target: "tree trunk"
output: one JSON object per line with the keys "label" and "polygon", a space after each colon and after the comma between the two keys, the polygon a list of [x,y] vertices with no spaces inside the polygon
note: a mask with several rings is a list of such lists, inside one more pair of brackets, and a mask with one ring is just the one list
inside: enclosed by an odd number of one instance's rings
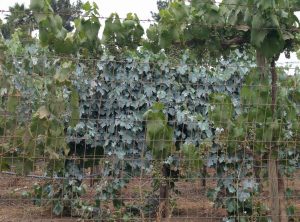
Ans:
{"label": "tree trunk", "polygon": [[206,182],[207,172],[207,166],[204,164],[202,168],[202,174],[203,178],[202,179],[202,185],[205,189],[206,186]]}
{"label": "tree trunk", "polygon": [[269,188],[269,194],[271,206],[271,216],[272,222],[280,222],[280,217],[279,219],[280,211],[280,205],[279,194],[278,181],[277,162],[275,158],[274,159],[270,153],[269,158],[268,168]]}
{"label": "tree trunk", "polygon": [[267,66],[267,62],[266,58],[260,51],[256,50],[256,61],[259,72],[260,70],[260,72],[262,80],[265,76]]}
{"label": "tree trunk", "polygon": [[[271,205],[271,217],[273,222],[288,222],[288,217],[286,213],[286,207],[284,182],[282,177],[279,171],[277,156],[275,158],[273,155],[273,149],[277,146],[273,146],[273,140],[270,145],[270,151],[268,161],[268,167],[269,189],[269,193]],[[276,105],[277,83],[277,76],[275,64],[275,59],[272,59],[271,65],[272,85],[272,93],[271,91],[272,98],[272,102],[271,106],[273,114],[273,119],[277,117],[275,116],[276,110]]]}
{"label": "tree trunk", "polygon": [[263,186],[261,178],[261,166],[262,168],[261,160],[259,160],[255,158],[254,162],[255,166],[253,167],[255,179],[256,183],[257,182],[259,191],[260,193],[263,189]]}
{"label": "tree trunk", "polygon": [[278,169],[279,169],[277,166],[278,180],[278,190],[279,194],[280,212],[280,221],[283,222],[288,222],[288,216],[286,211],[287,207],[285,195],[285,189],[284,180]]}
{"label": "tree trunk", "polygon": [[284,181],[279,171],[278,165],[278,161],[271,155],[269,155],[268,173],[269,175],[269,193],[271,205],[271,214],[272,222],[288,222],[288,217],[286,211],[285,191],[284,186]]}
{"label": "tree trunk", "polygon": [[94,167],[90,167],[90,177],[91,175],[90,180],[90,187],[93,187],[94,183],[93,175],[94,173]]}
{"label": "tree trunk", "polygon": [[162,170],[163,180],[161,181],[160,188],[159,206],[157,216],[157,221],[161,221],[161,218],[165,218],[169,216],[169,182],[168,180],[170,175],[168,173],[168,168],[166,164],[164,164]]}

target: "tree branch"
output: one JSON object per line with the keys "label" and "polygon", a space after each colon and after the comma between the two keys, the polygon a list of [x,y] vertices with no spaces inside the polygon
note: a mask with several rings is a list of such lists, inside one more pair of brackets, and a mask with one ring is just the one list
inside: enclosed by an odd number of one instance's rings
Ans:
{"label": "tree branch", "polygon": [[271,62],[271,68],[272,84],[272,110],[274,116],[274,114],[276,105],[276,101],[277,85],[277,75],[275,62],[275,58],[273,58]]}

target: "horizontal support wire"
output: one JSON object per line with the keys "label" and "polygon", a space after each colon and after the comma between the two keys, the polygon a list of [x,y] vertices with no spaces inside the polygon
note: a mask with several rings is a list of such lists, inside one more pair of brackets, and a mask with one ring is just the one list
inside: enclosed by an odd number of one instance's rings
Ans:
{"label": "horizontal support wire", "polygon": [[[273,142],[282,143],[287,143],[285,144],[294,143],[300,143],[300,140],[293,140],[289,141],[283,140],[260,140],[254,139],[245,141],[245,139],[240,140],[236,139],[219,139],[220,142],[231,142],[244,143],[246,142],[250,143],[252,142],[264,144],[268,144]],[[94,139],[95,143],[97,142],[112,141],[110,142],[119,141],[127,141],[126,139],[122,139],[118,138],[114,139],[106,139],[102,138],[104,139]],[[161,142],[163,141],[168,142],[172,142],[175,140],[160,139],[156,139],[158,140],[152,140],[150,141],[157,142]],[[8,136],[3,138],[9,139],[13,139],[22,138],[21,136]],[[62,139],[66,137],[50,136],[44,136],[47,138],[52,139],[50,138],[57,139]],[[145,141],[144,137],[143,139],[130,139],[130,141],[135,142],[141,142]],[[75,137],[70,139],[75,139],[86,140],[89,138],[81,137]],[[189,139],[190,142],[197,142],[200,140],[198,139]],[[122,134],[118,135],[116,136],[122,136]],[[206,142],[204,142],[202,143],[205,144]],[[207,142],[208,143],[210,143],[211,142]],[[124,127],[119,127],[122,128]],[[263,129],[265,128],[260,128]],[[89,144],[92,145],[94,144]]]}
{"label": "horizontal support wire", "polygon": [[[77,58],[73,56],[69,55],[52,56],[48,56],[40,55],[46,57],[44,60],[49,61],[48,59],[62,59],[80,62],[81,61],[89,61],[98,62],[99,66],[102,63],[106,63],[108,62],[113,64],[110,68],[114,68],[113,66],[122,65],[128,64],[124,69],[124,70],[128,71],[134,68],[134,65],[140,65],[138,64],[149,65],[158,65],[166,67],[169,66],[170,70],[172,70],[183,66],[192,67],[196,70],[201,71],[197,69],[202,67],[207,69],[208,71],[217,69],[214,66],[217,64],[206,64],[202,65],[195,63],[177,64],[157,62],[146,62],[134,60],[129,62],[128,59],[116,60],[109,60],[111,59],[104,60],[100,57],[94,58]],[[219,69],[232,68],[260,68],[271,69],[267,66],[259,66],[255,64],[247,65],[235,64],[237,65],[231,64],[223,64],[220,62],[217,63]],[[297,64],[299,67],[280,66],[276,66],[276,70],[281,69],[285,70],[294,69],[298,69],[300,68],[300,60],[289,63],[292,64]],[[11,59],[23,59],[29,56],[25,53],[24,56],[11,56]],[[281,65],[286,64],[285,62],[278,62],[277,65]],[[0,73],[0,76],[11,76],[1,73]],[[114,72],[112,75],[113,76],[117,75]],[[92,64],[96,67],[98,64]],[[150,68],[148,72],[151,72],[151,66]],[[136,75],[141,75],[141,72]],[[32,58],[36,58],[33,55]],[[156,70],[154,67],[152,70]],[[35,75],[40,75],[39,73]],[[6,57],[4,54],[4,58]],[[95,71],[92,73],[96,73]],[[13,75],[15,74],[10,74]],[[123,80],[118,80],[121,81]],[[196,84],[198,83],[193,83]]]}
{"label": "horizontal support wire", "polygon": [[[20,178],[31,178],[42,179],[57,180],[61,180],[76,179],[76,177],[71,177],[51,176],[47,176],[31,174],[25,175],[21,175],[12,171],[0,171],[0,177],[2,173],[3,174],[9,175],[16,176]],[[225,177],[222,177],[210,176],[209,177],[205,177],[205,180],[209,181],[209,180],[213,181],[216,180],[221,179],[225,180],[229,178]],[[86,179],[98,177],[100,177],[103,175],[100,173],[98,174],[90,174],[82,176],[82,179]],[[146,178],[147,182],[151,182],[151,180],[160,179],[160,177],[150,177],[145,176],[141,178],[144,182]],[[196,178],[202,178],[201,176],[195,177],[197,176],[190,177],[186,176],[188,177],[181,177],[188,180],[192,180]],[[268,169],[267,166],[264,167],[252,165],[250,166],[254,168]],[[300,176],[300,175],[296,175],[293,177],[287,178],[290,179],[294,179],[298,177],[296,176]],[[134,179],[135,177],[128,175],[127,175],[130,179]],[[258,178],[251,176],[251,179],[257,180]],[[169,177],[169,179],[175,179],[178,177]],[[296,169],[300,169],[300,167],[299,167]],[[110,179],[114,179],[112,178],[107,178]]]}

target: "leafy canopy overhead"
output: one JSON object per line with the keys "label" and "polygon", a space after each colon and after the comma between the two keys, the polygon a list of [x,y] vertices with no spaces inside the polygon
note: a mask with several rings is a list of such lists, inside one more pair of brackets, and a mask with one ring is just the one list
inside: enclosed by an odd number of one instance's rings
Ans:
{"label": "leafy canopy overhead", "polygon": [[100,55],[103,49],[107,49],[111,54],[118,55],[121,51],[134,50],[140,47],[157,52],[163,49],[168,53],[175,51],[181,51],[185,48],[190,48],[199,57],[217,57],[228,54],[231,49],[238,48],[253,47],[267,58],[277,57],[282,52],[287,52],[295,50],[297,38],[299,31],[299,21],[295,14],[299,1],[267,0],[224,0],[219,5],[209,0],[203,1],[193,0],[188,3],[184,1],[172,1],[162,7],[157,16],[157,21],[146,30],[147,39],[142,38],[144,31],[137,16],[129,13],[123,21],[115,12],[106,20],[102,40],[98,36],[100,26],[98,6],[88,2],[83,5],[84,12],[79,18],[74,20],[75,24],[75,33],[68,32],[63,26],[63,18],[55,14],[47,0],[32,0],[30,7],[35,13],[39,25],[41,44],[53,47],[57,52],[68,53],[75,53],[79,50],[86,50]]}
{"label": "leafy canopy overhead", "polygon": [[203,1],[193,0],[188,3],[185,1],[175,1],[170,3],[168,8],[162,9],[159,13],[160,18],[157,24],[152,25],[147,32],[148,41],[152,47],[158,46],[165,49],[169,49],[173,45],[178,45],[181,47],[195,47],[200,50],[200,54],[208,51],[211,54],[220,54],[224,49],[241,47],[243,45],[249,45],[263,53],[265,57],[270,58],[278,55],[285,50],[289,51],[295,46],[293,43],[298,32],[299,34],[299,21],[295,14],[296,8],[300,6],[298,1],[269,0],[225,0],[217,6],[213,1]]}

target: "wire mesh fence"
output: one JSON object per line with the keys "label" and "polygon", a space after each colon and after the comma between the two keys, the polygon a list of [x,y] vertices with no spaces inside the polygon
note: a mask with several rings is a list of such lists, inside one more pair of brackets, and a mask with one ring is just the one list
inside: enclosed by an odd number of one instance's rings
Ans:
{"label": "wire mesh fence", "polygon": [[[300,221],[300,166],[299,162],[300,144],[300,119],[299,62],[275,62],[275,57],[270,64],[260,61],[254,49],[248,49],[249,35],[254,30],[261,40],[261,31],[266,39],[276,32],[288,57],[300,26],[293,24],[277,25],[275,18],[276,25],[245,25],[223,22],[214,24],[203,19],[189,19],[177,23],[188,28],[205,29],[205,35],[215,39],[218,46],[215,51],[226,50],[222,57],[209,54],[211,42],[207,36],[204,41],[209,46],[197,54],[179,48],[163,49],[156,53],[141,48],[142,36],[140,23],[159,23],[158,19],[139,19],[131,14],[125,18],[100,16],[95,5],[85,5],[85,11],[70,10],[55,12],[62,16],[71,16],[80,18],[68,33],[62,28],[61,19],[55,16],[48,6],[40,8],[36,0],[38,10],[0,10],[2,14],[22,15],[15,23],[21,30],[11,30],[6,26],[7,36],[0,39],[0,49],[4,51],[0,56],[0,187],[0,221],[195,221],[215,221],[238,222],[271,221],[275,222]],[[229,11],[238,9],[239,13],[250,8],[260,7],[259,4],[237,4],[226,2],[217,2]],[[101,20],[107,23],[106,37],[98,40]],[[138,40],[121,44],[123,40],[130,40],[135,27],[139,27]],[[40,35],[40,44],[31,35],[38,27],[35,16],[39,19]],[[297,11],[292,8],[279,5],[276,10]],[[282,20],[286,20],[288,12],[282,11]],[[134,53],[127,48],[133,43]],[[207,1],[207,5],[216,6],[212,1]],[[96,29],[90,29],[93,20]],[[132,27],[131,31],[125,28],[126,24]],[[241,33],[227,35],[232,31]],[[209,12],[217,9],[209,7]]]}
{"label": "wire mesh fence", "polygon": [[[275,105],[272,99],[270,82],[260,78],[260,69],[248,57],[236,51],[226,60],[212,67],[181,63],[173,66],[168,59],[150,62],[147,56],[137,59],[129,58],[123,61],[106,58],[89,60],[64,57],[51,57],[38,50],[30,50],[21,56],[11,56],[1,68],[0,149],[1,182],[0,201],[0,217],[2,221],[44,221],[72,221],[76,220],[101,221],[267,221],[283,209],[290,221],[299,221],[300,216],[299,123],[299,68],[277,68],[279,79]],[[294,75],[287,75],[285,70],[294,69]],[[261,81],[255,81],[256,74]]]}

